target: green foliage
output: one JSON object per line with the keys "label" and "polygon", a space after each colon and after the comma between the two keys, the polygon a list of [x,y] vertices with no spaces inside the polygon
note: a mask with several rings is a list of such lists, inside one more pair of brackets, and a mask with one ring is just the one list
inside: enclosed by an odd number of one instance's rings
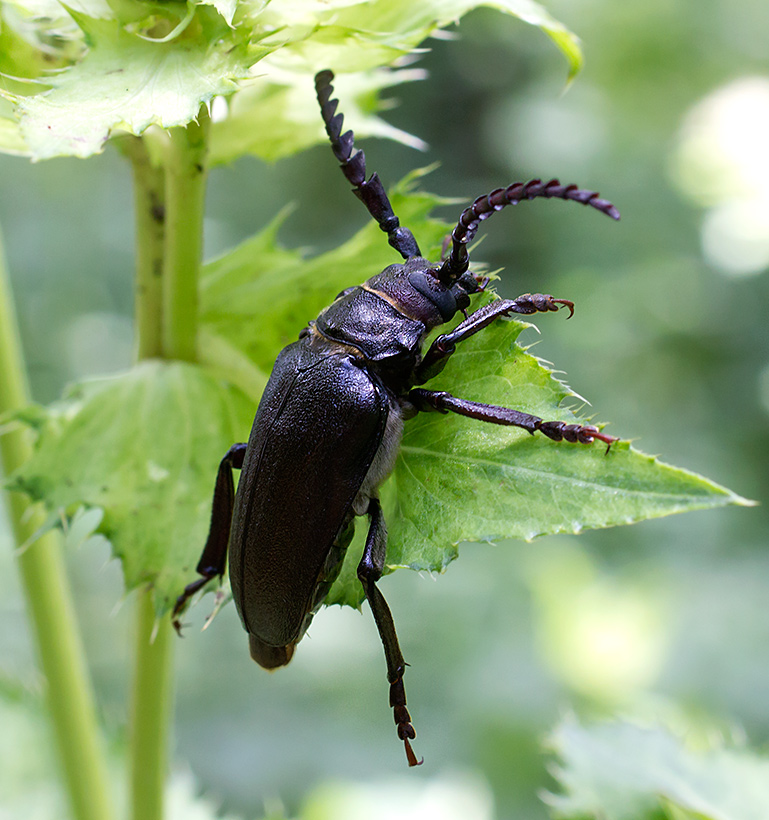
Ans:
{"label": "green foliage", "polygon": [[[48,510],[65,512],[83,505],[105,509],[100,527],[123,562],[127,588],[153,583],[158,613],[166,612],[192,574],[209,522],[210,498],[218,460],[232,442],[246,440],[254,408],[239,391],[218,383],[195,365],[144,363],[122,377],[88,384],[66,410],[56,409],[39,438],[35,456],[16,475],[12,486],[45,503]],[[734,494],[698,476],[666,466],[621,442],[609,448],[552,442],[541,435],[441,414],[423,414],[408,423],[391,486],[383,491],[389,529],[387,566],[441,571],[456,557],[458,542],[515,538],[530,540],[544,534],[620,525],[666,514],[744,502]],[[202,282],[202,319],[209,345],[223,344],[266,378],[278,350],[296,338],[299,329],[343,287],[362,280],[393,261],[393,254],[373,221],[338,249],[309,260],[279,246],[275,237],[280,218],[250,240],[206,266]],[[527,325],[517,321],[500,321],[462,344],[442,375],[430,385],[468,399],[507,406],[554,420],[586,421],[584,415],[562,406],[574,394],[516,340]],[[439,200],[425,193],[408,195],[409,181],[395,188],[395,207],[427,247],[435,247],[450,227],[430,219],[430,210]],[[359,552],[353,548],[327,601],[358,606],[363,594],[354,572]],[[215,377],[239,379],[237,374],[207,362]]]}
{"label": "green foliage", "polygon": [[769,814],[769,760],[739,746],[726,745],[721,741],[693,744],[659,727],[649,727],[619,722],[584,726],[569,720],[560,726],[552,738],[552,745],[561,762],[555,774],[565,793],[547,797],[557,817],[602,820],[750,820],[764,820]]}
{"label": "green foliage", "polygon": [[[0,0],[0,151],[41,159],[63,155],[85,157],[100,152],[110,137],[135,133],[127,153],[142,172],[153,238],[138,237],[146,274],[137,287],[148,316],[165,319],[171,302],[194,343],[183,353],[194,362],[145,361],[119,377],[80,384],[59,406],[19,410],[12,418],[37,433],[36,451],[8,483],[46,506],[49,524],[67,518],[70,546],[96,527],[107,536],[121,561],[126,588],[153,587],[156,614],[164,614],[193,574],[209,521],[211,491],[218,461],[231,442],[244,440],[275,355],[341,288],[361,281],[395,259],[372,222],[335,251],[309,258],[276,242],[286,215],[197,273],[201,220],[205,166],[231,162],[248,153],[271,161],[297,152],[324,138],[313,97],[312,73],[331,66],[346,115],[357,136],[387,136],[416,146],[420,141],[376,116],[378,91],[421,76],[415,69],[381,67],[410,53],[426,36],[482,4],[541,28],[562,49],[572,77],[582,63],[577,39],[532,0],[373,0],[145,2],[141,0]],[[611,447],[571,445],[449,415],[423,414],[408,424],[394,474],[381,490],[389,527],[388,566],[440,571],[456,557],[459,542],[520,538],[613,526],[688,510],[748,503],[724,488],[638,452],[624,441]],[[735,750],[694,754],[661,732],[627,727],[584,730],[567,725],[556,736],[565,794],[552,800],[561,816],[725,819],[766,816],[766,763]],[[500,321],[464,344],[431,387],[557,419],[587,422],[582,401],[518,341],[526,323]],[[138,684],[133,710],[145,718],[132,727],[133,752],[154,746],[133,786],[161,814],[161,800],[146,783],[163,783],[163,727],[171,700],[165,688]],[[447,226],[429,217],[439,198],[415,191],[412,178],[393,191],[394,208],[434,259]],[[354,575],[365,527],[361,527],[327,603],[359,605],[362,591]],[[154,661],[148,648],[154,612],[148,610],[137,666],[158,667],[142,680],[158,680],[168,667],[168,620],[160,621]],[[188,782],[170,786],[171,815],[212,817],[215,806],[193,800]],[[168,279],[170,246],[182,260],[175,293],[151,288]],[[214,109],[209,144],[205,106]],[[192,167],[193,186],[178,185]],[[545,328],[564,316],[540,317]],[[184,141],[195,132],[197,153]],[[202,128],[181,130],[200,117]]]}
{"label": "green foliage", "polygon": [[113,129],[120,128],[140,135],[150,124],[168,128],[185,124],[196,117],[201,105],[217,95],[235,91],[235,80],[247,76],[248,61],[246,44],[228,35],[229,30],[222,19],[212,12],[201,9],[196,15],[203,37],[180,36],[166,42],[153,42],[129,33],[114,20],[100,20],[72,13],[82,30],[89,48],[81,62],[50,79],[51,90],[43,94],[20,98],[18,107],[21,135],[32,157],[40,159],[63,155],[86,157],[100,151]]}
{"label": "green foliage", "polygon": [[[317,143],[322,134],[318,119],[314,87],[305,73],[297,73],[278,66],[271,67],[268,80],[240,85],[242,89],[230,99],[226,117],[214,123],[209,161],[213,165],[230,162],[244,155],[251,154],[267,161],[273,161],[305,149]],[[335,88],[340,97],[345,99],[345,116],[348,123],[355,123],[356,138],[374,136],[393,139],[418,148],[424,147],[424,143],[416,137],[394,127],[376,114],[378,92],[401,83],[422,78],[424,73],[418,69],[391,70],[371,69],[335,77]]]}
{"label": "green foliage", "polygon": [[[416,0],[362,2],[302,0],[288,4],[255,0],[213,0],[207,3],[157,3],[134,0],[89,0],[67,6],[56,2],[25,4],[4,0],[0,4],[0,75],[8,77],[0,87],[0,150],[41,159],[63,155],[85,157],[101,151],[111,133],[127,131],[140,136],[151,124],[167,128],[188,124],[216,96],[228,97],[233,116],[217,129],[213,160],[226,162],[248,152],[270,159],[295,152],[321,138],[322,130],[306,101],[312,92],[307,80],[319,67],[332,66],[336,72],[360,72],[356,91],[372,103],[375,90],[414,76],[409,71],[383,75],[380,67],[410,52],[434,30],[449,25],[477,6],[489,5],[543,29],[563,51],[572,77],[582,63],[577,39],[533,0]],[[359,135],[374,134],[409,139],[372,115],[361,119]],[[273,58],[257,69],[258,62]]]}
{"label": "green foliage", "polygon": [[234,440],[242,440],[249,428],[253,407],[237,390],[222,386],[196,366],[152,361],[143,363],[121,377],[90,382],[79,388],[64,410],[55,409],[39,437],[37,451],[16,476],[11,486],[45,502],[48,509],[73,510],[82,505],[104,509],[100,530],[111,542],[115,553],[122,561],[127,589],[153,583],[159,612],[168,609],[192,574],[201,545],[205,541],[213,481],[221,455]]}

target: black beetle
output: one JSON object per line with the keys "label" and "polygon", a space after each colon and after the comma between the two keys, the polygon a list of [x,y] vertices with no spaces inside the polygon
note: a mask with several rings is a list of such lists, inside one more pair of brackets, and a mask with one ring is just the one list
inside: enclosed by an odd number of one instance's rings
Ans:
{"label": "black beetle", "polygon": [[[458,344],[502,316],[557,311],[562,304],[573,313],[573,302],[542,294],[526,294],[514,300],[496,300],[468,316],[471,294],[481,292],[487,283],[468,271],[467,243],[473,238],[481,221],[507,205],[541,197],[578,201],[617,219],[618,211],[594,192],[537,180],[494,190],[464,211],[451,235],[451,249],[438,264],[424,259],[410,230],[400,226],[377,174],[366,180],[364,153],[353,149],[353,132],[342,133],[343,115],[337,114],[330,71],[321,71],[315,78],[318,100],[332,148],[348,181],[405,262],[391,265],[361,285],[347,288],[280,353],[259,405],[248,443],[234,444],[221,461],[215,485],[210,532],[196,571],[203,577],[188,585],[177,601],[173,614],[175,626],[189,598],[212,578],[223,575],[229,550],[231,590],[255,661],[270,670],[287,664],[338,574],[358,516],[368,515],[370,524],[364,552],[357,571],[383,643],[394,718],[411,767],[419,764],[409,741],[416,736],[407,707],[403,678],[405,666],[389,608],[376,584],[385,569],[386,527],[376,490],[393,468],[405,421],[421,411],[452,412],[478,420],[541,432],[553,440],[587,444],[597,439],[610,444],[616,439],[591,426],[544,420],[516,410],[469,401],[418,387],[439,373]],[[422,355],[426,334],[452,319],[460,310],[466,318],[452,331],[438,336]],[[242,470],[236,495],[231,470]]]}

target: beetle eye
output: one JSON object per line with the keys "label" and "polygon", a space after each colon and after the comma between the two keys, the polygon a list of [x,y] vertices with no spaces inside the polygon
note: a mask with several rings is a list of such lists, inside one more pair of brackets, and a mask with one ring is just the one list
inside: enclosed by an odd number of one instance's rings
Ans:
{"label": "beetle eye", "polygon": [[455,297],[457,308],[459,310],[463,310],[469,307],[471,301],[469,295],[463,290],[457,289],[456,291],[452,290],[452,292]]}
{"label": "beetle eye", "polygon": [[460,286],[466,293],[475,293],[482,289],[479,285],[477,277],[471,272],[467,271],[457,280],[456,285]]}
{"label": "beetle eye", "polygon": [[334,302],[335,301],[347,295],[353,291],[354,289],[355,291],[356,286],[351,286],[339,292],[335,298]]}

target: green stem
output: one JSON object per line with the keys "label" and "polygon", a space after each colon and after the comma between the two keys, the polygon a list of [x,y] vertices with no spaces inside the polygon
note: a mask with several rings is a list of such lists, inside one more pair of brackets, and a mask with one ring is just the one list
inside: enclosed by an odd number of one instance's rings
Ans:
{"label": "green stem", "polygon": [[[74,818],[78,820],[108,820],[114,815],[109,799],[109,784],[103,745],[97,724],[94,695],[78,630],[58,533],[50,532],[30,543],[18,556],[18,565],[42,668],[46,681],[46,691],[57,747]],[[21,408],[31,403],[0,237],[0,413]],[[10,518],[17,545],[27,544],[43,524],[45,519],[42,509],[32,506],[21,494],[9,493]],[[19,429],[0,436],[0,459],[6,476],[27,461],[33,452],[28,431]]]}
{"label": "green stem", "polygon": [[163,271],[163,353],[166,358],[195,361],[197,357],[198,283],[202,253],[202,237],[205,191],[207,175],[206,160],[210,119],[206,108],[202,106],[198,123],[192,122],[185,129],[177,128],[171,130],[166,176],[166,218],[165,261]]}
{"label": "green stem", "polygon": [[164,787],[167,770],[168,729],[172,713],[173,697],[172,660],[172,633],[169,618],[157,621],[151,589],[141,590],[137,606],[136,645],[136,664],[133,689],[131,751],[131,820],[162,820]]}
{"label": "green stem", "polygon": [[162,356],[163,269],[165,232],[165,175],[159,158],[153,159],[145,138],[130,136],[123,141],[122,148],[131,161],[133,170],[136,244],[135,310],[136,320],[137,356],[139,360]]}
{"label": "green stem", "polygon": [[[172,129],[166,146],[164,166],[147,172],[141,152],[134,151],[135,204],[137,209],[137,311],[138,355],[140,359],[149,356],[195,361],[197,357],[198,312],[198,283],[201,265],[204,204],[205,199],[207,140],[210,124],[207,110],[202,107],[199,123],[190,123],[186,129]],[[172,671],[172,636],[169,618],[157,621],[151,589],[141,591],[137,609],[136,644],[136,664],[133,688],[131,746],[131,820],[162,820],[164,783],[167,771],[168,731],[173,706]],[[159,185],[161,178],[165,181],[162,221],[154,209],[159,201]]]}

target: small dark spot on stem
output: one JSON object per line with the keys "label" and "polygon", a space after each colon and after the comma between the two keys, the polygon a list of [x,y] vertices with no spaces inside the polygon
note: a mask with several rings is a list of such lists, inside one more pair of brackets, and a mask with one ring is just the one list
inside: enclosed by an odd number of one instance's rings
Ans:
{"label": "small dark spot on stem", "polygon": [[165,222],[165,205],[160,201],[156,192],[152,191],[150,195],[151,201],[150,210],[152,218],[155,222],[161,225]]}

